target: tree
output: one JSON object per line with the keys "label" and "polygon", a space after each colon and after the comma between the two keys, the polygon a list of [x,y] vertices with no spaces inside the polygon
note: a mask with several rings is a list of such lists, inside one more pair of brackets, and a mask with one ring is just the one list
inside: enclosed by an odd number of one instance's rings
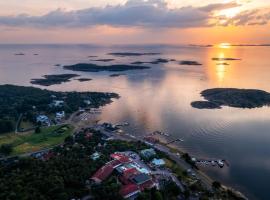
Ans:
{"label": "tree", "polygon": [[155,192],[152,199],[155,200],[163,200],[162,194],[158,191],[155,191]]}
{"label": "tree", "polygon": [[0,146],[0,153],[3,153],[1,154],[7,155],[12,154],[10,153],[14,150],[13,149],[12,145],[8,144],[4,144]]}
{"label": "tree", "polygon": [[221,183],[217,181],[215,181],[212,183],[212,187],[216,189],[219,189],[221,187]]}
{"label": "tree", "polygon": [[41,129],[40,126],[37,126],[35,130],[35,133],[41,133]]}

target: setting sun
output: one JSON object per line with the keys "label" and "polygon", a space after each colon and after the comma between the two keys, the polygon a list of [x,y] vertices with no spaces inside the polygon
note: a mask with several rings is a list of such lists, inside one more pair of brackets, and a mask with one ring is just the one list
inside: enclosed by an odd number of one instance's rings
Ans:
{"label": "setting sun", "polygon": [[230,48],[231,46],[231,44],[229,43],[222,43],[218,44],[218,47],[221,48]]}

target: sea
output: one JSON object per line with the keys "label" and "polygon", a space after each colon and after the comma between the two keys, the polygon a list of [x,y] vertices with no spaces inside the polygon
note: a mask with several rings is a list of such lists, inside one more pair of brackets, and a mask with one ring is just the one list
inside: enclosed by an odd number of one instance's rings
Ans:
{"label": "sea", "polygon": [[[200,94],[203,90],[211,88],[235,88],[258,89],[270,92],[270,47],[264,46],[235,46],[161,45],[118,45],[104,46],[80,44],[76,45],[60,44],[14,45],[0,45],[0,84],[9,84],[25,86],[32,86],[57,91],[88,91],[117,92],[121,97],[103,108],[101,113],[98,117],[101,122],[121,123],[127,122],[131,125],[124,130],[134,136],[147,134],[157,130],[168,133],[167,141],[179,138],[184,142],[175,142],[174,146],[196,158],[207,159],[226,159],[229,165],[222,168],[214,167],[210,165],[201,167],[210,177],[238,190],[251,199],[262,200],[270,200],[269,184],[270,176],[270,107],[266,107],[251,109],[245,109],[226,107],[219,109],[196,109],[191,106],[191,102],[204,99]],[[151,69],[135,70],[119,72],[76,72],[65,70],[62,66],[80,63],[93,63],[98,65],[129,64],[139,61],[150,62],[160,58],[171,60],[167,63],[151,64],[141,64]],[[44,75],[74,73],[81,75],[81,78],[91,78],[91,81],[81,82],[74,79],[69,82],[47,87],[30,84],[31,79],[40,78]],[[116,52],[159,53],[155,55],[127,56],[115,56],[109,54]],[[182,60],[199,62],[203,65],[179,65]],[[235,58],[240,60],[216,61],[212,58]],[[110,62],[94,61],[98,59],[116,59]],[[121,73],[121,76],[111,77],[114,73]]]}

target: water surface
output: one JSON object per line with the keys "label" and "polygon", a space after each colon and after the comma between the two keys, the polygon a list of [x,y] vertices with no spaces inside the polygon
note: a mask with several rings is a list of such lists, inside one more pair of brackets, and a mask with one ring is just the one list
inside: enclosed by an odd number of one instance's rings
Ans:
{"label": "water surface", "polygon": [[[270,66],[269,47],[259,47],[205,48],[181,46],[177,47],[163,46],[131,46],[99,47],[87,45],[1,45],[0,50],[0,84],[30,85],[30,79],[39,78],[43,75],[49,74],[74,73],[54,64],[64,65],[85,62],[90,62],[88,56],[98,56],[97,59],[110,58],[117,59],[111,63],[93,62],[99,64],[115,64],[120,63],[127,64],[137,61],[152,61],[158,58],[163,58],[181,60],[192,60],[200,62],[203,66],[181,66],[177,62],[155,65],[147,64],[151,69],[123,72],[126,76],[110,77],[110,72],[91,73],[87,72],[75,72],[85,78],[90,78],[94,80],[87,82],[80,82],[76,80],[62,84],[45,88],[58,91],[91,91],[116,92],[120,94],[121,98],[103,109],[103,113],[100,117],[101,121],[118,122],[128,122],[132,125],[126,130],[135,135],[139,135],[158,130],[169,132],[172,138],[183,138],[185,142],[177,144],[178,147],[194,156],[206,158],[223,158],[229,161],[231,167],[222,169],[212,168],[204,168],[207,172],[218,180],[235,187],[253,199],[268,200],[270,195],[268,182],[270,178],[270,108],[266,107],[254,109],[241,109],[224,107],[220,110],[199,110],[191,107],[190,102],[201,99],[200,92],[205,89],[219,87],[228,87],[261,89],[270,92]],[[112,52],[126,52],[152,52],[163,53],[159,55],[133,57],[116,57],[106,54]],[[225,61],[230,65],[217,65],[217,62],[212,60],[213,57],[224,58],[240,58],[240,61]],[[23,52],[25,56],[17,56],[13,54]]]}

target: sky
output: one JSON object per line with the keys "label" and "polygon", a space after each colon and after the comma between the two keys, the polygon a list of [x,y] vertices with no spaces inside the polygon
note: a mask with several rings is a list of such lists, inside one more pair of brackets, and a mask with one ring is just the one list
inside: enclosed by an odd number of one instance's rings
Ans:
{"label": "sky", "polygon": [[102,44],[215,44],[227,42],[237,44],[261,44],[270,43],[270,0],[168,0],[8,0],[0,0],[0,43],[59,43]]}

